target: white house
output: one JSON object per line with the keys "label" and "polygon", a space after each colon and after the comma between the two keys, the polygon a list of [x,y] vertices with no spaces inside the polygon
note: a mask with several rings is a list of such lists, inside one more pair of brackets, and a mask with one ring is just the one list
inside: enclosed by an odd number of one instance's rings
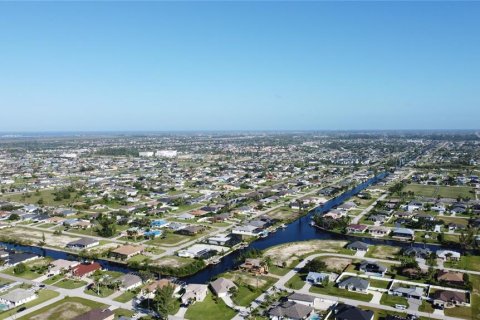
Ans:
{"label": "white house", "polygon": [[17,288],[1,296],[0,297],[0,302],[7,305],[11,308],[16,307],[31,301],[37,298],[37,295],[32,291],[24,289],[18,288]]}

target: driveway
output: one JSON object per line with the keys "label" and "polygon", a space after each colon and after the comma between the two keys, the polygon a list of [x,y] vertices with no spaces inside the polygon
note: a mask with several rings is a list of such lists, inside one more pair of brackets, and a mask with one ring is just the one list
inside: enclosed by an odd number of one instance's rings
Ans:
{"label": "driveway", "polygon": [[422,303],[422,300],[410,298],[407,300],[409,305],[408,311],[411,312],[417,312],[419,308]]}
{"label": "driveway", "polygon": [[374,296],[373,297],[370,302],[371,303],[376,304],[380,304],[381,296],[382,298],[382,293],[377,291],[369,290],[368,289],[368,293],[370,293]]}

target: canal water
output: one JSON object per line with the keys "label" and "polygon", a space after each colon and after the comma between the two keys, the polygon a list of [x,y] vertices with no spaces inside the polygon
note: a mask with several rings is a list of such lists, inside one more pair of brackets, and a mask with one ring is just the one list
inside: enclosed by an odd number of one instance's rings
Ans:
{"label": "canal water", "polygon": [[[353,196],[386,177],[388,173],[384,172],[366,181],[336,197],[328,201],[321,206],[314,209],[304,216],[290,223],[283,229],[279,229],[265,238],[260,238],[252,242],[247,248],[236,251],[222,258],[218,264],[209,266],[195,274],[181,279],[188,283],[207,283],[214,277],[229,270],[236,268],[239,263],[239,258],[243,252],[252,249],[263,250],[270,247],[290,242],[320,239],[337,240],[359,240],[358,237],[337,234],[326,232],[314,227],[310,225],[312,215],[326,212],[339,205],[340,205]],[[58,259],[76,259],[73,256],[61,251],[30,246],[26,246],[3,243],[0,243],[9,249],[13,249],[33,253]],[[416,246],[429,248],[436,251],[439,247],[435,245],[414,244],[390,240],[362,238],[361,241],[371,244],[389,244],[404,247]],[[109,270],[124,272],[126,273],[136,271],[128,268],[124,265],[104,260],[97,260],[103,267]]]}

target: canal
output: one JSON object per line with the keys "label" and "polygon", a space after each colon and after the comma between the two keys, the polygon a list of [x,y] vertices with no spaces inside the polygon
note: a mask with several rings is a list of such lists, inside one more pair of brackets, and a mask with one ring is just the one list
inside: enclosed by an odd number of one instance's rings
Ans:
{"label": "canal", "polygon": [[[358,237],[337,234],[326,232],[312,226],[310,223],[312,215],[326,212],[339,205],[340,205],[353,196],[386,177],[388,173],[384,172],[366,181],[334,198],[326,202],[321,206],[314,209],[304,216],[290,223],[283,229],[279,229],[265,238],[260,238],[250,243],[248,247],[234,252],[222,258],[218,264],[209,266],[193,275],[181,279],[188,283],[206,283],[216,276],[227,271],[234,269],[238,266],[240,257],[244,251],[252,249],[264,250],[270,247],[296,241],[317,240],[345,240],[353,239],[358,240]],[[3,243],[0,243],[9,249],[13,249],[37,254],[50,257],[56,259],[76,259],[71,255],[62,251],[47,249],[31,246],[26,246]],[[391,240],[365,238],[360,239],[368,244],[389,244],[403,247],[418,246],[424,247],[425,245],[416,243],[414,244]],[[109,270],[118,271],[126,273],[136,271],[129,268],[124,265],[104,260],[97,260],[103,267]],[[437,250],[440,246],[430,245],[426,245],[429,249]]]}

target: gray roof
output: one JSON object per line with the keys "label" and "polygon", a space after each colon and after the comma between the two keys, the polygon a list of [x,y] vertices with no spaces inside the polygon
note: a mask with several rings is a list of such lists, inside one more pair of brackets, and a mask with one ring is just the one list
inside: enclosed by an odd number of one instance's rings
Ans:
{"label": "gray roof", "polygon": [[273,308],[269,311],[269,315],[283,318],[296,319],[305,319],[313,310],[313,308],[305,305],[296,303],[292,301],[287,301]]}
{"label": "gray roof", "polygon": [[350,249],[356,249],[367,250],[369,246],[368,244],[360,241],[355,241],[347,245],[347,248]]}
{"label": "gray roof", "polygon": [[139,276],[132,274],[125,274],[118,278],[118,279],[122,284],[122,286],[127,288],[142,282],[142,280]]}
{"label": "gray roof", "polygon": [[293,293],[288,296],[289,301],[290,300],[302,301],[309,302],[314,302],[316,298],[316,297],[306,294],[297,293]]}
{"label": "gray roof", "polygon": [[394,288],[390,291],[407,295],[422,296],[424,293],[424,288],[420,287],[409,288],[407,287],[396,287],[398,288]]}
{"label": "gray roof", "polygon": [[223,293],[227,293],[231,287],[236,287],[236,285],[231,280],[224,278],[219,278],[214,281],[210,283],[212,289],[217,295]]}
{"label": "gray roof", "polygon": [[4,295],[0,296],[1,299],[15,303],[28,298],[35,296],[35,293],[29,290],[18,288],[9,292]]}
{"label": "gray roof", "polygon": [[344,280],[339,283],[339,287],[351,287],[359,289],[364,290],[368,289],[369,285],[369,281],[366,280],[358,277],[350,277]]}
{"label": "gray roof", "polygon": [[76,246],[78,245],[83,246],[90,245],[96,243],[100,242],[99,241],[95,239],[91,238],[80,238],[80,239],[70,242],[66,245],[71,246]]}

